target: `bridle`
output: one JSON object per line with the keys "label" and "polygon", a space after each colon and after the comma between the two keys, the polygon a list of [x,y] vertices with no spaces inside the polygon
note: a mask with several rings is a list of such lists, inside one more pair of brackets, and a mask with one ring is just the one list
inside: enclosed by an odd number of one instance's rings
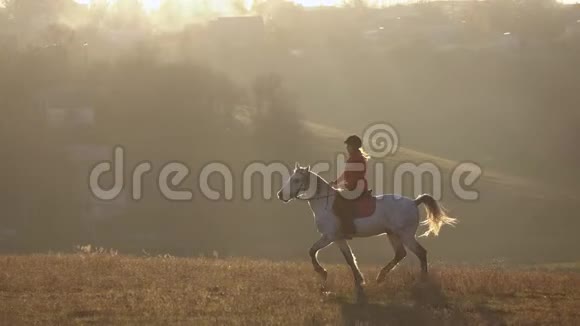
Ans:
{"label": "bridle", "polygon": [[321,180],[319,176],[316,176],[317,180],[317,184],[316,193],[311,197],[306,198],[300,196],[300,193],[308,189],[310,181],[308,182],[308,186],[305,185],[305,182],[301,182],[301,184],[296,194],[293,198],[299,200],[307,201],[311,201],[321,199],[326,199],[326,203],[325,208],[329,207],[328,206],[328,199],[336,195],[336,191],[329,192],[332,188],[331,186],[327,187],[325,195],[317,195],[319,187],[317,186],[320,184],[320,180]]}

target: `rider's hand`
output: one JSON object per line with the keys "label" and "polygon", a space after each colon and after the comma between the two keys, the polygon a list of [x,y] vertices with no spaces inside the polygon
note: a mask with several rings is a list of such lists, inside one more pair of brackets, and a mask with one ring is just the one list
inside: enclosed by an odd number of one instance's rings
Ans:
{"label": "rider's hand", "polygon": [[335,180],[336,181],[331,181],[330,184],[332,187],[336,187],[337,185],[337,181]]}

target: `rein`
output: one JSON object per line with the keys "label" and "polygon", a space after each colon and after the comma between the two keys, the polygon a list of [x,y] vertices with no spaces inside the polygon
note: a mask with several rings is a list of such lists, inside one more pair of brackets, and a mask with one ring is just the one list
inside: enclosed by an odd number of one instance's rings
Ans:
{"label": "rein", "polygon": [[308,198],[300,197],[295,197],[295,199],[307,201],[312,200],[322,199],[331,197],[335,196],[334,192],[333,194],[330,194],[322,196],[316,196]]}

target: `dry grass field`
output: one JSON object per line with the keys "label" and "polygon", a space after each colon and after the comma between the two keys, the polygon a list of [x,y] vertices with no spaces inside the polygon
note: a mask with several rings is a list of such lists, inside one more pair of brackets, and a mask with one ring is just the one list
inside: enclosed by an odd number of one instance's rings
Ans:
{"label": "dry grass field", "polygon": [[328,265],[330,293],[322,294],[319,290],[319,282],[308,263],[274,262],[262,260],[158,257],[133,257],[102,253],[85,253],[69,255],[0,256],[0,325],[34,324],[38,325],[105,324],[260,325],[286,324],[293,325],[490,325],[517,324],[580,325],[580,273],[569,271],[488,267],[433,265],[430,281],[420,282],[414,269],[402,267],[393,271],[384,284],[378,285],[373,282],[379,266],[361,266],[367,280],[366,291],[369,301],[364,304],[354,302],[350,272],[345,265]]}

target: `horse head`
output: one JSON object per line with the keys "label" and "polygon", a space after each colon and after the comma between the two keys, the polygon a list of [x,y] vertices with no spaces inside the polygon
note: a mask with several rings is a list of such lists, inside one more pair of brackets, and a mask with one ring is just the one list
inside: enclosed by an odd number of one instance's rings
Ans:
{"label": "horse head", "polygon": [[311,171],[310,166],[302,167],[296,162],[294,170],[292,174],[277,193],[277,197],[284,202],[289,202],[290,200],[298,198],[298,197],[301,192],[309,190],[311,182],[310,183],[312,174]]}

